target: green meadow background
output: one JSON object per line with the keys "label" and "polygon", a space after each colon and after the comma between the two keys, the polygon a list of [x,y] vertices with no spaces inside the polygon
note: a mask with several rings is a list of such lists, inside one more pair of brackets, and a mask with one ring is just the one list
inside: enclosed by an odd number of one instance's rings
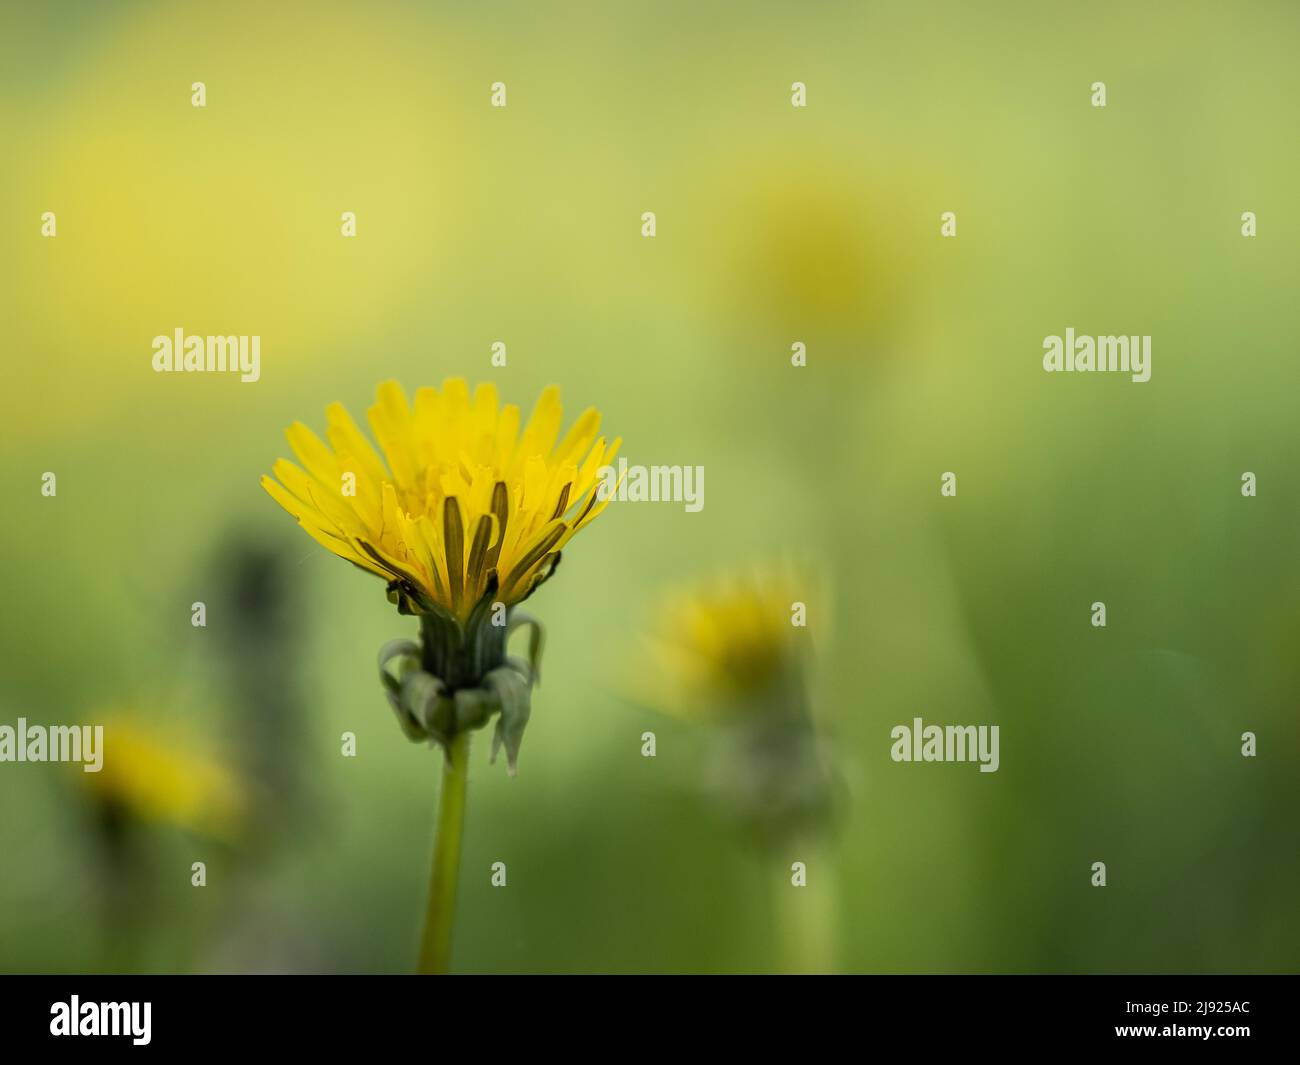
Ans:
{"label": "green meadow background", "polygon": [[[413,965],[431,847],[440,758],[402,738],[374,675],[378,646],[416,631],[371,579],[318,549],[259,488],[295,418],[320,429],[334,399],[362,416],[379,381],[489,380],[526,408],[545,384],[561,385],[568,417],[596,404],[631,462],[705,466],[706,506],[614,504],[566,550],[563,568],[529,605],[548,627],[545,669],[515,780],[474,745],[454,968],[463,971],[780,971],[780,908],[818,906],[841,971],[1295,972],[1299,966],[1300,420],[1297,407],[1300,11],[1294,4],[789,3],[491,4],[8,3],[0,14],[0,313],[3,319],[0,722],[97,723],[124,711],[181,735],[247,782],[254,830],[234,845],[164,825],[104,826],[71,766],[0,763],[0,969],[7,971],[408,971]],[[712,734],[650,705],[657,682],[640,638],[665,587],[789,558],[823,583],[812,610],[814,703],[845,783],[836,832],[816,855],[753,852],[698,795]],[[175,330],[262,336],[262,380],[151,372],[151,337]],[[999,724],[1002,768],[892,763],[889,730],[919,715],[930,723]],[[1153,379],[1043,373],[1042,340],[1065,331],[1152,335]],[[792,897],[793,860],[820,890]],[[957,239],[939,237],[940,212],[957,212]],[[357,212],[358,237],[340,237],[340,212]],[[489,107],[492,82],[507,83],[508,108]],[[791,82],[807,83],[808,108],[791,108]],[[508,344],[508,368],[489,366],[495,340]],[[658,757],[640,757],[643,731],[657,732]],[[190,106],[191,82],[207,83],[207,108]],[[958,497],[940,498],[943,472],[958,474]],[[657,236],[640,237],[641,212],[657,212]],[[1107,862],[1108,886],[1090,887],[1092,862]],[[189,886],[194,860],[207,862],[208,886]],[[1258,734],[1258,757],[1241,757],[1242,732]],[[508,887],[490,887],[494,861],[507,862]],[[42,212],[56,212],[58,237],[41,238]],[[356,732],[358,757],[340,757],[343,731]],[[207,603],[207,628],[190,626],[193,601]],[[1259,236],[1240,236],[1245,210],[1257,212]],[[1241,497],[1242,472],[1258,475],[1258,497]]]}

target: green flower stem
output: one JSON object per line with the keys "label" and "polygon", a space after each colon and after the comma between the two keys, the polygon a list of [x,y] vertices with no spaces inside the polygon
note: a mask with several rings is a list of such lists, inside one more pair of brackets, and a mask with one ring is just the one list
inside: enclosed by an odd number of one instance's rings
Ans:
{"label": "green flower stem", "polygon": [[784,974],[809,974],[832,975],[838,972],[837,958],[836,899],[831,862],[822,849],[811,845],[800,847],[796,844],[793,852],[806,862],[808,879],[804,887],[793,887],[788,876],[772,878],[776,895],[773,901],[777,927],[778,970]]}
{"label": "green flower stem", "polygon": [[461,853],[468,774],[469,731],[463,729],[454,735],[448,745],[443,778],[426,915],[420,950],[418,970],[420,974],[445,974],[449,967],[458,876]]}

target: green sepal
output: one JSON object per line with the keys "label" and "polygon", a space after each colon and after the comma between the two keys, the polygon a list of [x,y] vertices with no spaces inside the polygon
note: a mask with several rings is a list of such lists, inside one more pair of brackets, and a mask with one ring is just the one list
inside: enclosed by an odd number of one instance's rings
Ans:
{"label": "green sepal", "polygon": [[476,730],[485,726],[491,718],[492,713],[499,709],[499,704],[492,692],[481,688],[458,690],[454,695],[456,731],[467,730]]}
{"label": "green sepal", "polygon": [[508,622],[506,636],[507,642],[512,634],[519,628],[528,627],[530,631],[528,656],[527,660],[529,668],[527,679],[530,685],[540,685],[540,676],[541,658],[544,642],[544,630],[540,622],[534,617],[521,611],[512,611]]}
{"label": "green sepal", "polygon": [[516,775],[518,755],[523,734],[531,713],[531,686],[527,677],[512,667],[506,666],[492,671],[484,679],[484,686],[495,694],[500,708],[493,739],[490,760],[494,764],[499,750],[504,746],[506,752],[508,772],[512,776]]}
{"label": "green sepal", "polygon": [[[399,725],[407,738],[417,742],[427,738],[421,722],[408,711],[402,700],[403,681],[406,676],[419,669],[419,645],[412,641],[399,639],[390,641],[381,648],[378,657],[379,674],[388,700],[398,720]],[[388,667],[394,659],[398,660],[399,676],[395,676]]]}
{"label": "green sepal", "polygon": [[446,719],[450,716],[445,710],[448,692],[443,680],[419,669],[412,669],[403,676],[399,701],[402,708],[415,721],[421,725],[426,736],[444,744],[451,730],[451,722]]}
{"label": "green sepal", "polygon": [[[386,643],[377,655],[381,683],[405,736],[414,741],[431,741],[447,749],[451,738],[459,732],[484,728],[496,717],[491,753],[492,762],[504,746],[510,775],[515,776],[521,740],[531,713],[531,688],[539,682],[545,630],[537,619],[512,608],[504,627],[491,624],[496,581],[490,578],[486,591],[463,624],[436,604],[421,604],[421,642],[397,639]],[[522,627],[530,630],[526,657],[505,653],[510,635]]]}

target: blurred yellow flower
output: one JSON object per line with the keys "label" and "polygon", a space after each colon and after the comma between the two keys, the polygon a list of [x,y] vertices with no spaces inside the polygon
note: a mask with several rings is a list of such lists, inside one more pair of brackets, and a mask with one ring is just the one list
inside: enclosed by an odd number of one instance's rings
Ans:
{"label": "blurred yellow flower", "polygon": [[217,762],[196,753],[174,737],[170,737],[131,718],[123,717],[106,723],[103,766],[99,772],[75,774],[98,800],[121,808],[139,820],[167,823],[204,835],[228,841],[237,839],[248,801],[239,777]]}
{"label": "blurred yellow flower", "polygon": [[[717,223],[717,239],[709,246],[703,266],[710,280],[699,288],[711,314],[722,312],[747,327],[756,321],[777,334],[817,342],[819,350],[848,360],[875,359],[889,349],[889,341],[905,319],[917,280],[915,236],[904,221],[927,201],[917,187],[919,176],[911,167],[892,165],[886,178],[857,156],[843,154],[839,145],[815,142],[793,156],[775,160],[758,146],[718,161],[712,171],[719,186],[728,189]],[[717,201],[717,188],[700,192]]]}
{"label": "blurred yellow flower", "polygon": [[679,592],[665,602],[650,649],[665,693],[656,700],[664,710],[711,723],[707,757],[701,776],[701,787],[712,806],[752,840],[779,849],[824,831],[834,809],[835,776],[831,756],[817,726],[808,681],[807,599],[811,590],[807,580],[777,570],[724,577],[694,590]]}
{"label": "blurred yellow flower", "polygon": [[693,708],[695,703],[721,713],[791,681],[801,668],[806,642],[806,593],[800,594],[792,577],[758,573],[752,575],[723,577],[711,584],[677,592],[666,598],[649,641],[651,655],[665,677]]}
{"label": "blurred yellow flower", "polygon": [[551,573],[566,542],[603,510],[609,500],[599,498],[600,469],[613,459],[621,442],[598,436],[600,413],[587,409],[558,442],[562,414],[557,387],[544,389],[521,435],[519,407],[499,404],[496,387],[482,383],[471,397],[465,380],[451,377],[439,389],[420,387],[411,407],[397,382],[382,383],[368,421],[384,455],[382,460],[340,403],[327,409],[327,445],[301,422],[286,430],[290,446],[305,469],[281,458],[261,483],[313,538],[341,557],[389,581],[389,596],[405,613],[427,614],[439,609],[464,622],[494,582],[494,597],[508,606],[523,600]]}

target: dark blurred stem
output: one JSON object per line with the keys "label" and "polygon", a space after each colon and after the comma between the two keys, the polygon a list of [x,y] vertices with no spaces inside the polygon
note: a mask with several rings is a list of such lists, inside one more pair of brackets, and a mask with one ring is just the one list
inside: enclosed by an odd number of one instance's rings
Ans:
{"label": "dark blurred stem", "polygon": [[450,740],[445,761],[426,914],[420,949],[418,972],[422,974],[445,974],[449,967],[466,798],[469,732],[463,730]]}

